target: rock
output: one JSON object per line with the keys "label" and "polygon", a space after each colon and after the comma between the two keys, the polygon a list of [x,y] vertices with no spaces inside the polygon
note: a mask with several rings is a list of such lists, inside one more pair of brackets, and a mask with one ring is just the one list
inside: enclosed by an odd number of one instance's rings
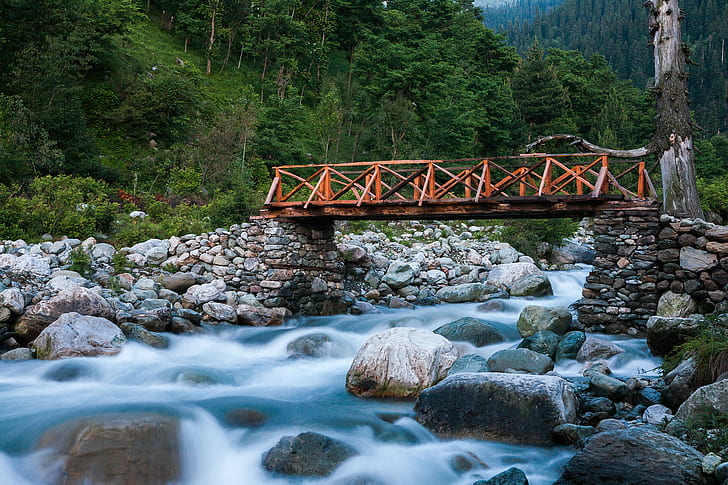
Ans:
{"label": "rock", "polygon": [[293,476],[328,476],[342,463],[349,458],[357,454],[355,450],[344,443],[314,432],[307,432],[294,436],[285,436],[263,456],[263,465],[266,470],[279,474]]}
{"label": "rock", "polygon": [[473,372],[488,372],[489,370],[487,363],[487,359],[477,354],[466,354],[466,355],[459,357],[452,366],[448,372],[448,376],[456,373]]}
{"label": "rock", "polygon": [[549,295],[553,294],[552,286],[548,278],[544,275],[527,275],[516,280],[512,285],[510,291],[510,295],[518,297],[523,296],[536,296],[534,297]]}
{"label": "rock", "polygon": [[722,484],[727,480],[728,480],[728,462],[724,462],[716,467],[715,471],[715,475],[718,481]]}
{"label": "rock", "polygon": [[437,291],[435,296],[442,301],[448,303],[457,303],[483,301],[492,298],[503,297],[508,296],[497,287],[481,283],[466,283],[458,285],[443,287]]}
{"label": "rock", "polygon": [[0,292],[0,306],[6,307],[12,312],[16,314],[22,313],[25,308],[25,300],[23,294],[19,288],[10,288]]}
{"label": "rock", "polygon": [[674,369],[664,376],[664,380],[667,385],[663,392],[666,402],[675,409],[681,404],[696,390],[700,387],[698,372],[695,358],[691,357],[683,361]]}
{"label": "rock", "polygon": [[614,403],[609,399],[605,397],[596,397],[584,401],[584,409],[588,412],[602,414],[606,417],[614,416],[616,413],[616,407]]}
{"label": "rock", "polygon": [[370,303],[363,301],[356,300],[352,305],[349,310],[351,314],[355,315],[366,314],[371,314],[382,313],[379,309]]}
{"label": "rock", "polygon": [[702,320],[698,319],[670,317],[652,316],[647,323],[647,343],[652,353],[658,356],[664,356],[670,354],[676,347],[697,336],[703,324]]}
{"label": "rock", "polygon": [[17,348],[4,353],[0,357],[0,359],[10,361],[19,361],[30,360],[34,358],[32,350],[28,348]]}
{"label": "rock", "polygon": [[412,283],[416,275],[416,270],[411,263],[409,263],[402,261],[393,261],[384,276],[382,277],[382,281],[392,288],[397,289],[404,287]]}
{"label": "rock", "polygon": [[328,335],[320,333],[315,333],[299,337],[287,345],[287,351],[289,355],[297,355],[317,358],[333,355],[333,343]]}
{"label": "rock", "polygon": [[119,327],[104,318],[77,314],[79,313],[65,313],[41,332],[34,342],[37,358],[44,360],[51,360],[84,356],[110,356],[118,354],[127,340]]}
{"label": "rock", "polygon": [[86,279],[81,277],[65,276],[55,276],[48,282],[47,286],[56,290],[60,291],[68,289],[75,287],[84,286],[89,286],[90,282]]}
{"label": "rock", "polygon": [[507,470],[496,475],[487,480],[479,480],[472,485],[529,485],[528,479],[523,471],[515,467],[512,467]]}
{"label": "rock", "polygon": [[659,298],[656,314],[659,317],[674,317],[685,318],[696,312],[696,303],[690,295],[685,293],[676,294],[671,291],[667,291]]}
{"label": "rock", "polygon": [[43,458],[48,475],[56,477],[52,482],[67,485],[101,484],[110,485],[165,485],[169,483],[178,483],[181,479],[181,456],[179,439],[180,427],[177,418],[153,413],[126,413],[101,415],[88,418],[83,418],[59,425],[45,432],[38,442],[38,449],[53,450]]}
{"label": "rock", "polygon": [[183,296],[183,302],[184,302],[192,306],[196,306],[213,301],[218,302],[225,302],[226,298],[224,294],[225,284],[222,280],[216,280],[212,283],[190,286]]}
{"label": "rock", "polygon": [[422,389],[433,385],[446,376],[448,371],[459,355],[452,343],[443,337],[422,329],[402,327],[396,327],[370,337],[357,353],[346,377],[346,386],[348,391],[363,397],[416,397]]}
{"label": "rock", "polygon": [[12,270],[15,272],[28,272],[38,276],[47,276],[51,274],[51,270],[49,260],[29,254],[25,254],[17,258],[12,265]]}
{"label": "rock", "polygon": [[91,256],[95,259],[105,258],[110,261],[113,256],[117,252],[114,246],[106,243],[97,243],[93,248],[91,252]]}
{"label": "rock", "polygon": [[576,357],[577,362],[591,362],[601,360],[605,360],[624,351],[625,350],[616,344],[592,335],[588,335],[581,347]]}
{"label": "rock", "polygon": [[701,466],[702,454],[676,438],[659,432],[633,428],[629,429],[609,431],[597,434],[588,440],[585,445],[567,464],[562,475],[555,485],[604,485],[608,484],[633,485],[672,485],[676,484],[707,485],[711,483],[710,479],[702,474]]}
{"label": "rock", "polygon": [[509,372],[533,374],[544,374],[554,369],[554,363],[548,356],[528,349],[520,348],[518,349],[508,349],[497,351],[487,360],[488,366],[492,372]]}
{"label": "rock", "polygon": [[711,452],[704,456],[701,464],[703,472],[708,475],[713,475],[718,467],[723,461],[722,457],[716,454]]}
{"label": "rock", "polygon": [[501,265],[512,264],[519,260],[519,253],[513,247],[506,243],[501,243],[499,247],[491,254],[490,259],[493,264],[499,264]]}
{"label": "rock", "polygon": [[672,420],[673,416],[672,411],[664,405],[656,404],[647,408],[643,414],[643,419],[646,423],[651,424],[655,426],[663,426]]}
{"label": "rock", "polygon": [[559,341],[559,336],[553,332],[546,330],[542,330],[524,339],[518,346],[518,348],[524,348],[546,355],[552,360],[555,358]]}
{"label": "rock", "polygon": [[688,271],[699,272],[709,270],[716,266],[718,263],[718,258],[716,254],[711,253],[691,247],[681,247],[679,255],[679,259],[681,268]]}
{"label": "rock", "polygon": [[365,248],[357,245],[344,243],[337,245],[337,248],[342,257],[345,262],[359,265],[363,265],[369,262],[368,254]]}
{"label": "rock", "polygon": [[652,387],[645,387],[637,392],[634,397],[634,404],[641,405],[648,407],[662,402],[662,396],[660,392],[656,389]]}
{"label": "rock", "polygon": [[262,326],[277,326],[282,325],[285,319],[291,314],[290,311],[284,308],[271,308],[261,307],[244,304],[239,304],[236,309],[239,324],[259,327]]}
{"label": "rock", "polygon": [[416,420],[442,438],[492,440],[519,443],[546,444],[552,442],[552,430],[557,425],[576,422],[577,398],[568,382],[559,377],[493,373],[456,373],[435,386],[422,391],[415,405]]}
{"label": "rock", "polygon": [[568,309],[564,307],[546,307],[534,305],[528,305],[521,312],[518,319],[517,326],[519,332],[523,337],[527,337],[541,330],[548,330],[560,335],[566,334],[572,322],[572,316]]}
{"label": "rock", "polygon": [[596,433],[596,429],[591,426],[583,426],[567,423],[555,427],[553,430],[554,439],[559,443],[576,445],[582,442]]}
{"label": "rock", "polygon": [[172,316],[172,311],[165,307],[148,310],[142,309],[133,310],[127,313],[121,312],[116,316],[119,324],[126,322],[136,323],[153,332],[159,332],[166,331],[171,322]]}
{"label": "rock", "polygon": [[704,427],[716,427],[711,425],[715,418],[719,417],[724,417],[728,415],[728,379],[725,379],[699,388],[694,392],[681,404],[676,413],[674,419],[670,422],[666,428],[666,432],[678,436],[682,433],[687,425],[693,428]]}
{"label": "rock", "polygon": [[569,242],[562,246],[552,248],[548,257],[549,263],[559,265],[581,263],[592,264],[596,254],[594,249],[588,246],[572,242]]}
{"label": "rock", "polygon": [[620,430],[627,429],[627,425],[625,421],[620,419],[608,418],[600,421],[595,428],[598,433],[609,431]]}
{"label": "rock", "polygon": [[590,390],[597,396],[607,397],[609,399],[615,402],[619,402],[626,396],[629,391],[628,385],[619,379],[598,373],[590,375],[589,382]]}
{"label": "rock", "polygon": [[191,287],[197,284],[197,279],[193,274],[184,272],[178,272],[172,274],[162,275],[156,278],[156,281],[164,288],[175,292],[179,294],[183,294]]}
{"label": "rock", "polygon": [[154,348],[164,349],[169,347],[170,343],[169,338],[165,336],[148,330],[141,325],[128,322],[119,324],[119,326],[126,337]]}
{"label": "rock", "polygon": [[204,313],[214,320],[228,322],[236,323],[238,319],[236,309],[226,304],[217,302],[210,302],[203,304],[202,308]]}
{"label": "rock", "polygon": [[570,331],[563,335],[558,343],[556,355],[556,360],[575,359],[586,338],[586,334],[581,331]]}
{"label": "rock", "polygon": [[481,347],[495,343],[501,342],[505,339],[494,326],[485,321],[469,317],[464,317],[455,321],[443,325],[434,330],[434,333],[441,335],[447,339],[454,342],[467,342],[471,343],[477,347]]}
{"label": "rock", "polygon": [[536,275],[545,276],[543,272],[534,264],[524,262],[518,263],[503,264],[498,264],[494,266],[488,275],[488,280],[498,281],[507,285],[512,286],[516,280],[529,275]]}
{"label": "rock", "polygon": [[55,296],[49,299],[27,308],[16,324],[15,331],[18,335],[18,339],[23,343],[27,343],[37,337],[41,331],[63,314],[68,313],[77,313],[83,315],[93,316],[111,320],[115,318],[114,311],[108,302],[103,298],[89,289],[81,287],[74,287],[62,291]]}

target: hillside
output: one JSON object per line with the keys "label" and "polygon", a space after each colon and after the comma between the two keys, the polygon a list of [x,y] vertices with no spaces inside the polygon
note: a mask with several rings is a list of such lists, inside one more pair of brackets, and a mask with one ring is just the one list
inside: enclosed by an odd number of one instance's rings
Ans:
{"label": "hillside", "polygon": [[[646,46],[647,40],[646,12],[640,3],[627,0],[566,0],[563,4],[537,16],[529,23],[513,22],[508,31],[509,41],[521,52],[525,52],[534,40],[538,38],[543,46],[577,50],[586,56],[598,53],[603,55],[620,77],[631,79],[639,87],[648,87],[654,70],[651,55]],[[707,136],[725,132],[728,128],[728,61],[725,44],[728,37],[728,3],[715,0],[681,0],[680,4],[685,13],[684,28],[684,40],[691,50],[693,65],[689,66],[690,77],[689,84],[696,120]]]}
{"label": "hillside", "polygon": [[537,16],[544,14],[554,7],[562,4],[565,0],[480,0],[473,3],[482,9],[485,25],[497,31],[505,31],[514,23],[528,22]]}

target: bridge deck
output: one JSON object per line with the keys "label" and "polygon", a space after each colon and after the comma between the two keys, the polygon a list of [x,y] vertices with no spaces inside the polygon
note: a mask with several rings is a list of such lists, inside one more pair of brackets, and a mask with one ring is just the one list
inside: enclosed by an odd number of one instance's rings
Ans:
{"label": "bridge deck", "polygon": [[276,174],[260,218],[321,219],[459,219],[492,218],[547,218],[590,216],[601,210],[616,209],[640,211],[653,210],[658,206],[654,189],[643,162],[610,161],[605,154],[571,155],[538,155],[487,159],[438,161],[410,160],[322,165],[276,166]]}

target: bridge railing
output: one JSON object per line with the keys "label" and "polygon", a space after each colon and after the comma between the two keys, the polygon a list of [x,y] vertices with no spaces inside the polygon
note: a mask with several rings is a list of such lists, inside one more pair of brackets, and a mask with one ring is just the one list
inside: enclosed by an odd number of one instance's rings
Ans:
{"label": "bridge railing", "polygon": [[421,204],[427,202],[449,200],[478,202],[484,199],[578,196],[598,198],[616,194],[628,200],[655,198],[656,194],[644,161],[611,161],[606,154],[578,154],[556,155],[537,154],[511,157],[459,160],[405,160],[312,165],[296,165],[275,167],[275,175],[265,205],[278,207],[320,205],[346,205],[379,204],[398,201]]}

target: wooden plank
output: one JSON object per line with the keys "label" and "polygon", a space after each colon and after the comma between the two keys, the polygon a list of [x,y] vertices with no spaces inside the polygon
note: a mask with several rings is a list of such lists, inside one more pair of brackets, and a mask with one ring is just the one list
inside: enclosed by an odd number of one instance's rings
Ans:
{"label": "wooden plank", "polygon": [[266,200],[264,204],[266,205],[270,204],[273,200],[275,195],[278,191],[280,184],[280,177],[275,177],[270,188],[266,198]]}

